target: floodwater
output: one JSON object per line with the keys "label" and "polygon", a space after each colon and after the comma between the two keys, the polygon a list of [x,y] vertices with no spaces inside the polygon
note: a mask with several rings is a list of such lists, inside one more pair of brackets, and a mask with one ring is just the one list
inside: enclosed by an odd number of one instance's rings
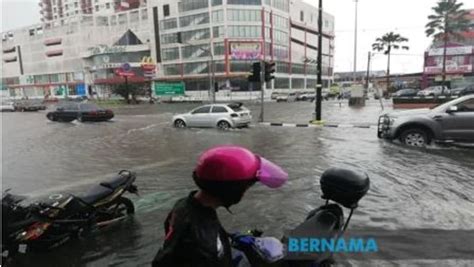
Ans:
{"label": "floodwater", "polygon": [[[174,202],[195,188],[191,176],[196,159],[203,150],[218,144],[236,144],[245,146],[282,166],[290,175],[290,181],[281,189],[271,190],[259,185],[252,187],[241,203],[232,208],[233,215],[222,210],[218,213],[224,226],[229,232],[258,228],[273,236],[281,236],[283,231],[300,223],[309,211],[324,203],[320,197],[319,176],[329,167],[344,167],[368,174],[371,180],[371,189],[353,216],[347,234],[358,234],[380,238],[379,254],[353,259],[344,255],[336,258],[341,265],[376,266],[419,265],[456,266],[473,264],[474,216],[474,149],[435,146],[424,149],[415,149],[376,139],[376,128],[304,128],[253,126],[249,128],[224,132],[212,129],[173,129],[169,120],[175,114],[187,111],[197,105],[191,104],[171,104],[147,105],[119,108],[113,121],[102,123],[54,123],[45,119],[45,112],[29,113],[2,113],[2,189],[11,188],[13,193],[36,195],[93,185],[123,169],[136,171],[140,196],[129,196],[136,206],[136,215],[129,220],[83,240],[74,240],[51,252],[20,257],[14,264],[18,266],[148,266],[163,240],[163,222]],[[353,109],[334,100],[323,104],[323,117],[327,122],[375,125],[382,111],[378,102],[371,100],[365,108]],[[314,108],[313,103],[266,103],[265,120],[271,122],[306,123],[311,119]],[[248,103],[256,120],[260,109],[257,104]],[[442,247],[426,247],[434,242]]]}

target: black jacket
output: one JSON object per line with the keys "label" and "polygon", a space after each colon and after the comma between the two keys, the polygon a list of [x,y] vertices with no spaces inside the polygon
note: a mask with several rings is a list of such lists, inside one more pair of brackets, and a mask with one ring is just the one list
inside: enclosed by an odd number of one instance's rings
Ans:
{"label": "black jacket", "polygon": [[165,240],[162,248],[159,250],[152,263],[152,267],[170,267],[174,266],[185,267],[191,266],[196,267],[223,267],[232,266],[232,260],[230,242],[229,236],[220,224],[215,210],[204,206],[195,199],[194,194],[198,191],[192,191],[188,197],[178,200],[173,209],[169,214],[165,222]]}

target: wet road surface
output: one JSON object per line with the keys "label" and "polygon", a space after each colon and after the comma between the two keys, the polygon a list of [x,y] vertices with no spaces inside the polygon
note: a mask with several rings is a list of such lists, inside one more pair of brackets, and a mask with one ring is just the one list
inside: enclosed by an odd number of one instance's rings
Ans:
{"label": "wet road surface", "polygon": [[[99,235],[82,240],[70,242],[55,251],[21,258],[17,266],[145,266],[149,264],[161,244],[163,236],[163,222],[174,202],[195,188],[191,176],[193,166],[200,152],[212,146],[220,144],[237,144],[245,146],[279,164],[290,174],[290,181],[281,189],[271,190],[259,185],[254,186],[239,205],[232,208],[234,216],[222,210],[218,214],[228,232],[246,229],[261,228],[269,235],[281,236],[283,231],[300,223],[309,211],[322,204],[319,182],[319,175],[328,167],[345,167],[367,173],[371,179],[371,189],[352,218],[349,232],[375,236],[389,232],[392,248],[408,261],[383,261],[385,265],[404,263],[413,265],[437,263],[454,266],[473,263],[472,249],[464,251],[456,245],[456,240],[474,236],[474,149],[435,146],[424,149],[414,149],[376,139],[376,129],[338,128],[295,128],[254,126],[250,128],[225,132],[212,129],[173,129],[169,121],[173,115],[190,109],[197,104],[163,104],[128,107],[117,110],[113,121],[104,123],[56,123],[47,121],[44,113],[2,113],[2,189],[13,188],[14,193],[37,195],[95,184],[125,168],[136,171],[140,197],[130,196],[136,205],[136,215],[125,223],[114,226]],[[324,102],[323,117],[327,122],[344,123],[376,124],[381,111],[379,102],[371,101],[365,108],[353,109],[336,101]],[[267,122],[307,123],[311,118],[314,107],[312,103],[268,103],[265,112]],[[363,255],[356,259],[341,259],[341,265],[380,266],[380,258],[369,261]],[[451,244],[443,248],[444,254],[425,248],[423,244],[430,242],[430,238],[444,239]],[[407,241],[404,235],[420,236],[423,242]],[[258,118],[258,106],[250,103],[254,118]],[[423,234],[424,229],[433,229],[437,235]]]}

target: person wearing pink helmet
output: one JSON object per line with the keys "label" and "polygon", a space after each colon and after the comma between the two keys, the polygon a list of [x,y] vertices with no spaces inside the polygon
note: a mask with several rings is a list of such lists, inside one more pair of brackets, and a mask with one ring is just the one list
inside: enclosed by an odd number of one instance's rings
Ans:
{"label": "person wearing pink helmet", "polygon": [[230,238],[222,226],[217,216],[216,210],[219,206],[227,208],[240,202],[247,189],[258,181],[271,188],[277,188],[283,185],[288,179],[288,174],[281,168],[275,164],[243,147],[230,145],[214,147],[206,151],[200,156],[193,173],[193,178],[199,190],[191,192],[188,197],[178,200],[172,210],[168,215],[165,222],[165,241],[152,262],[152,267],[188,266],[199,267],[232,266],[232,260]]}

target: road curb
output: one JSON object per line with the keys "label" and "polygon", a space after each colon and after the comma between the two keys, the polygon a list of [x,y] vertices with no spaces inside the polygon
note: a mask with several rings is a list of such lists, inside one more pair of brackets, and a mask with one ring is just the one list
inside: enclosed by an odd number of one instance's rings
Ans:
{"label": "road curb", "polygon": [[362,124],[358,125],[352,124],[343,124],[329,123],[321,125],[311,124],[312,123],[306,124],[305,124],[283,123],[267,122],[263,122],[258,124],[262,126],[275,127],[282,127],[303,128],[355,128],[366,129],[377,128],[377,125]]}

